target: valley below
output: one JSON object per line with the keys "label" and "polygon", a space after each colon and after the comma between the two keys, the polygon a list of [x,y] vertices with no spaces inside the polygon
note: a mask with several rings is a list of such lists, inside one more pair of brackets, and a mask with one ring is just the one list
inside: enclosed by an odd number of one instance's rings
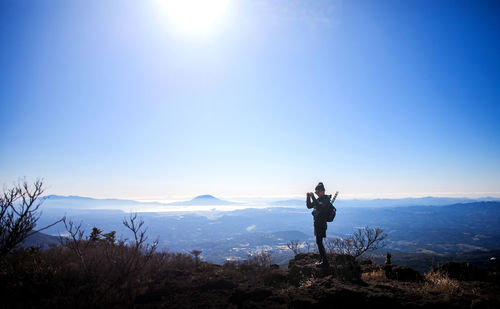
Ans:
{"label": "valley below", "polygon": [[[327,239],[350,236],[358,228],[366,227],[381,227],[388,236],[386,247],[371,253],[368,257],[377,260],[382,260],[386,252],[390,252],[398,263],[414,267],[422,271],[427,270],[432,264],[447,260],[459,259],[463,255],[471,254],[480,262],[485,263],[496,254],[500,247],[500,201],[474,201],[449,205],[424,205],[382,207],[366,207],[337,204],[337,215],[334,221],[328,224]],[[221,264],[227,261],[240,261],[263,251],[271,253],[273,263],[285,265],[294,254],[286,245],[291,241],[299,241],[299,253],[315,252],[316,248],[310,211],[296,199],[282,203],[272,203],[254,208],[250,205],[243,209],[224,211],[214,209],[206,211],[189,211],[190,205],[186,205],[187,210],[162,212],[137,212],[138,216],[144,220],[150,242],[158,238],[160,250],[188,253],[192,250],[202,250],[201,257],[204,261]],[[59,198],[54,201],[47,199],[44,203],[42,216],[39,222],[41,226],[47,225],[65,216],[76,223],[81,223],[88,235],[94,226],[106,232],[116,231],[118,238],[126,239],[131,237],[121,221],[130,215],[130,210],[117,209],[117,205],[124,205],[121,201],[95,200],[76,201],[72,198]],[[66,235],[64,224],[59,224],[43,232],[52,236]],[[130,201],[128,206],[139,207]]]}

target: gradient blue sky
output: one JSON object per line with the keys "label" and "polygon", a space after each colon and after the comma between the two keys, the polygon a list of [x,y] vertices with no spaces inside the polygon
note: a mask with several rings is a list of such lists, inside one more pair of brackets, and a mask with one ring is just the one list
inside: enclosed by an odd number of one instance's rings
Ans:
{"label": "gradient blue sky", "polygon": [[496,1],[231,1],[213,27],[202,33],[189,32],[174,23],[160,1],[48,1],[0,0],[0,112],[0,183],[9,185],[20,177],[45,179],[49,193],[122,198],[171,198],[209,193],[219,196],[302,196],[322,180],[329,191],[340,190],[344,197],[459,196],[500,196],[500,4]]}

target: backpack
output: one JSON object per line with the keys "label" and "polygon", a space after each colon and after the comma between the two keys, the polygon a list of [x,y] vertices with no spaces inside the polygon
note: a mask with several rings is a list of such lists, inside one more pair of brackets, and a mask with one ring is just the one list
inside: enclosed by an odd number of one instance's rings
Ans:
{"label": "backpack", "polygon": [[334,202],[338,194],[338,191],[337,191],[332,199],[328,208],[327,222],[332,222],[334,219],[336,215],[336,209],[333,205]]}

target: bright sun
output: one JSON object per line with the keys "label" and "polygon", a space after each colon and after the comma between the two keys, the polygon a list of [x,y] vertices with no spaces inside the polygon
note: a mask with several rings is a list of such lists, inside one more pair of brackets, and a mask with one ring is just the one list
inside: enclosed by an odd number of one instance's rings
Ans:
{"label": "bright sun", "polygon": [[169,19],[176,28],[194,34],[206,33],[211,30],[219,22],[227,8],[229,1],[227,0],[162,0]]}

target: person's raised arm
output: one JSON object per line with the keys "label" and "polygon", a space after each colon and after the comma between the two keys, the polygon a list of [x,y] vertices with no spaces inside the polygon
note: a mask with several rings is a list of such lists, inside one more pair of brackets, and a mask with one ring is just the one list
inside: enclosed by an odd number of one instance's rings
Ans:
{"label": "person's raised arm", "polygon": [[306,205],[308,209],[313,208],[313,206],[310,199],[310,193],[307,193],[306,196]]}
{"label": "person's raised arm", "polygon": [[[316,199],[313,193],[307,193],[307,197],[306,202],[307,208],[314,208],[315,202],[316,204]],[[311,203],[311,199],[312,197],[312,201]]]}

